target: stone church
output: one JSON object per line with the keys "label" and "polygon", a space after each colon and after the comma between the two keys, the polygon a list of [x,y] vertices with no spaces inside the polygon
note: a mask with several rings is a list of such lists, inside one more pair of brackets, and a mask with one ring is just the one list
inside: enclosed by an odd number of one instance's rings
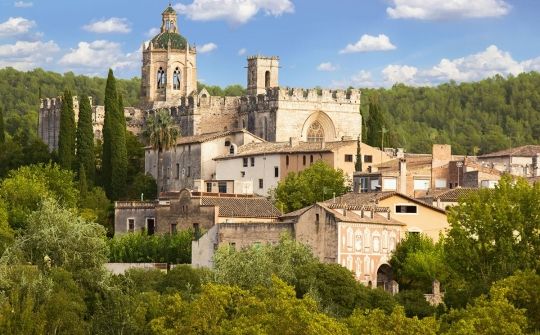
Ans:
{"label": "stone church", "polygon": [[[243,130],[253,134],[263,140],[273,142],[285,142],[293,138],[298,141],[309,142],[326,142],[339,141],[344,138],[355,139],[361,133],[360,94],[358,90],[342,90],[285,88],[279,86],[279,58],[275,56],[270,57],[258,55],[247,57],[247,91],[245,96],[237,97],[211,96],[205,89],[197,91],[197,49],[182,35],[175,10],[170,6],[163,11],[160,33],[142,45],[141,102],[137,108],[126,108],[125,113],[129,130],[138,133],[144,125],[144,119],[159,109],[167,109],[178,124],[182,136],[187,137],[227,131]],[[39,115],[39,135],[52,150],[56,148],[59,122],[60,99],[42,99]],[[100,137],[103,119],[103,106],[94,106],[94,129],[96,137]]]}

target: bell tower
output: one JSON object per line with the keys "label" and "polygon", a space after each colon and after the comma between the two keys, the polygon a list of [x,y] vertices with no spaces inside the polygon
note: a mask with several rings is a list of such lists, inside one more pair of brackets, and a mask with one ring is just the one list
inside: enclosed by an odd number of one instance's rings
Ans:
{"label": "bell tower", "polygon": [[189,96],[196,90],[197,86],[196,49],[190,46],[186,38],[180,35],[179,31],[177,14],[173,7],[169,4],[162,14],[162,22],[160,32],[148,43],[143,43],[142,51],[143,55],[141,91],[142,99],[149,108],[157,108],[174,106],[179,104],[181,98]]}
{"label": "bell tower", "polygon": [[267,57],[258,55],[248,57],[247,78],[247,94],[252,95],[265,94],[268,88],[278,87],[279,58],[275,56]]}

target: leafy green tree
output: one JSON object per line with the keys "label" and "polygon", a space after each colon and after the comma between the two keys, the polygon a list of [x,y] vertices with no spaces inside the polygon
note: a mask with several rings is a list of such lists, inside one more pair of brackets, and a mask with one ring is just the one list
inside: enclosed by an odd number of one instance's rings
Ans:
{"label": "leafy green tree", "polygon": [[14,229],[21,229],[27,226],[26,218],[30,213],[38,209],[43,200],[47,198],[52,198],[63,204],[64,207],[73,209],[77,208],[78,191],[73,180],[75,175],[70,171],[61,169],[58,165],[48,165],[41,164],[37,165],[25,166],[10,172],[8,178],[4,179],[0,185],[0,198],[4,200],[8,213],[10,226]]}
{"label": "leafy green tree", "polygon": [[105,227],[110,236],[114,235],[114,231],[110,220],[111,212],[114,211],[113,205],[106,195],[103,189],[99,187],[93,187],[92,189],[88,190],[85,196],[80,196],[79,209],[79,215],[88,221],[98,223]]}
{"label": "leafy green tree", "polygon": [[381,310],[377,309],[373,310],[362,310],[358,309],[354,311],[352,315],[343,321],[348,327],[349,333],[354,335],[367,334],[379,335],[380,334],[407,335],[411,335],[415,334],[420,335],[429,334],[436,335],[440,326],[436,319],[432,317],[428,317],[421,319],[415,317],[411,318],[406,317],[403,307],[398,306],[388,315]]}
{"label": "leafy green tree", "polygon": [[434,280],[438,280],[444,283],[449,274],[445,264],[442,240],[438,243],[434,243],[430,237],[424,234],[408,233],[405,239],[399,242],[395,250],[392,255],[390,262],[396,280],[399,284],[401,289],[415,289],[427,293],[430,289]]}
{"label": "leafy green tree", "polygon": [[174,123],[169,113],[165,110],[159,110],[153,115],[146,119],[146,125],[143,134],[147,140],[149,145],[156,151],[158,156],[157,167],[157,184],[158,194],[163,191],[162,180],[163,171],[162,170],[162,153],[172,148],[176,143],[178,136],[180,136],[180,132],[178,128]]}
{"label": "leafy green tree", "polygon": [[423,318],[429,316],[433,316],[436,311],[435,307],[429,304],[426,299],[423,292],[418,290],[401,290],[395,297],[398,303],[404,307],[405,311],[407,317],[414,317]]}
{"label": "leafy green tree", "polygon": [[4,252],[7,247],[10,246],[14,239],[14,230],[10,227],[8,219],[8,214],[7,207],[3,200],[0,197],[0,256]]}
{"label": "leafy green tree", "polygon": [[2,108],[0,105],[0,145],[4,144],[5,142],[5,137],[4,122],[4,118]]}
{"label": "leafy green tree", "polygon": [[75,140],[76,132],[75,119],[73,107],[73,98],[70,91],[66,90],[63,97],[60,115],[60,122],[58,140],[58,152],[60,165],[65,169],[71,169],[74,162],[75,148]]}
{"label": "leafy green tree", "polygon": [[220,247],[214,256],[215,276],[215,282],[233,285],[237,285],[243,288],[252,288],[258,285],[269,285],[272,274],[289,283],[293,284],[296,280],[296,269],[301,266],[315,261],[310,249],[302,244],[291,239],[290,237],[284,236],[277,245],[255,245],[238,251],[231,247],[226,246]]}
{"label": "leafy green tree", "polygon": [[77,171],[81,171],[80,167],[84,165],[85,181],[87,185],[93,186],[95,182],[95,167],[94,144],[94,138],[92,120],[92,110],[89,99],[88,97],[83,95],[80,99],[79,113],[77,129],[77,139],[76,144],[77,148],[76,152],[77,158],[76,163],[77,167]]}
{"label": "leafy green tree", "polygon": [[450,209],[449,216],[449,221],[451,228],[445,243],[445,262],[455,273],[461,281],[456,280],[454,285],[448,289],[460,291],[463,297],[476,296],[487,292],[492,283],[508,276],[519,270],[539,270],[540,260],[538,256],[540,252],[540,219],[537,214],[537,205],[540,201],[540,184],[532,186],[526,181],[521,179],[514,181],[508,176],[504,176],[499,182],[498,186],[494,190],[484,189],[469,195],[460,200],[459,205]]}
{"label": "leafy green tree", "polygon": [[278,208],[282,208],[284,212],[290,212],[313,204],[317,202],[327,200],[335,196],[342,195],[350,189],[346,186],[346,176],[342,170],[338,169],[334,169],[322,161],[317,161],[307,169],[297,173],[289,173],[285,179],[279,182],[274,192],[275,200]]}
{"label": "leafy green tree", "polygon": [[146,199],[157,199],[157,185],[156,181],[150,174],[138,173],[133,177],[133,181],[131,183],[128,187],[127,196],[128,199],[137,199],[141,198]]}

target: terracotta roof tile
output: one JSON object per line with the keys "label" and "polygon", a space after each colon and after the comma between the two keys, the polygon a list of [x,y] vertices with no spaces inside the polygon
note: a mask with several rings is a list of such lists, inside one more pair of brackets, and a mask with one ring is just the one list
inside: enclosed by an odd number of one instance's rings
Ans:
{"label": "terracotta roof tile", "polygon": [[427,194],[421,199],[431,199],[436,200],[438,199],[444,202],[456,202],[462,197],[478,191],[478,188],[463,188],[460,187],[452,189],[438,190]]}
{"label": "terracotta roof tile", "polygon": [[446,213],[445,210],[439,208],[426,203],[418,199],[413,198],[401,193],[393,191],[386,191],[382,192],[374,192],[358,193],[350,192],[338,197],[334,200],[332,199],[325,202],[326,204],[333,203],[345,203],[349,205],[363,206],[364,205],[374,205],[380,201],[389,198],[393,196],[399,196],[404,198],[411,202],[428,207],[434,210],[442,213]]}
{"label": "terracotta roof tile", "polygon": [[540,154],[540,145],[526,145],[521,147],[511,148],[479,156],[479,158],[501,157],[506,156],[514,156],[529,157],[533,157]]}
{"label": "terracotta roof tile", "polygon": [[201,202],[203,206],[219,206],[219,216],[224,217],[260,218],[278,218],[282,213],[273,205],[271,201],[266,198],[260,197],[243,197],[239,198],[235,197],[206,197],[202,196]]}

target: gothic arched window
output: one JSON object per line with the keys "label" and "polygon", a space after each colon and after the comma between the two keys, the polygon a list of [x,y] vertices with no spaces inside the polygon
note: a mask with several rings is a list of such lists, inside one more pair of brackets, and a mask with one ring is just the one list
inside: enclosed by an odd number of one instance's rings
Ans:
{"label": "gothic arched window", "polygon": [[265,74],[265,88],[269,88],[270,86],[270,71],[266,71]]}
{"label": "gothic arched window", "polygon": [[160,67],[157,73],[157,87],[158,89],[165,88],[166,82],[166,76],[165,72],[162,67]]}
{"label": "gothic arched window", "polygon": [[307,141],[310,142],[322,142],[324,139],[324,132],[323,128],[319,122],[315,121],[316,122],[312,123],[308,130],[307,135]]}
{"label": "gothic arched window", "polygon": [[176,90],[180,90],[181,75],[180,71],[178,67],[177,66],[173,74],[173,89]]}

